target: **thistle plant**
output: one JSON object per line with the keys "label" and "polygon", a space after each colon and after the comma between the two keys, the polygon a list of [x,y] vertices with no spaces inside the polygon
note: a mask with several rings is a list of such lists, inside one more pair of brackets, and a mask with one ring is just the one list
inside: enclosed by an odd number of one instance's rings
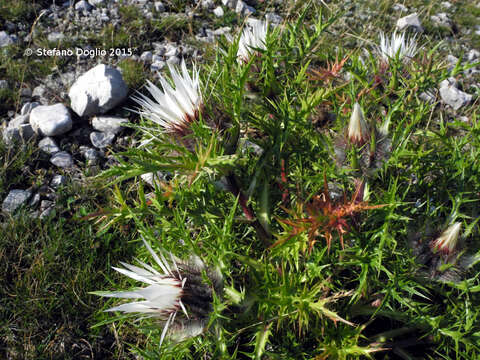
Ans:
{"label": "thistle plant", "polygon": [[[147,285],[143,288],[102,294],[111,298],[134,299],[131,303],[104,303],[102,310],[133,311],[153,319],[125,321],[123,327],[145,342],[134,345],[131,350],[147,359],[238,358],[336,358],[340,359],[377,357],[432,358],[443,353],[445,358],[478,358],[479,283],[473,270],[478,258],[478,158],[480,154],[479,121],[473,113],[469,124],[442,120],[442,110],[419,101],[416,90],[438,83],[446,76],[440,56],[431,51],[431,63],[410,62],[410,76],[398,77],[399,86],[383,87],[378,79],[379,61],[362,62],[359,49],[345,48],[327,31],[336,18],[317,15],[321,8],[311,4],[301,7],[300,14],[289,17],[281,31],[260,22],[244,29],[237,43],[219,43],[224,49],[192,69],[170,67],[172,83],[162,76],[160,89],[149,86],[152,97],[136,96],[143,117],[136,126],[144,138],[143,146],[119,154],[119,165],[102,174],[115,184],[113,205],[98,212],[103,234],[117,227],[143,233],[153,233],[164,251],[154,265],[124,265],[116,271]],[[397,57],[404,63],[421,51],[404,35],[395,34],[390,41],[384,34],[377,52],[381,62]],[[148,193],[138,176],[154,171],[169,171],[174,175],[162,178]],[[199,254],[205,263],[221,269],[223,286],[211,268],[185,261],[192,253]],[[332,116],[314,128],[311,120],[318,108]],[[414,225],[432,221],[438,230],[424,235]],[[117,320],[99,311],[99,324],[107,324]],[[211,126],[218,114],[227,119],[223,127]],[[408,228],[415,228],[415,245],[409,246]],[[118,288],[131,287],[127,281],[112,277]],[[447,226],[438,226],[438,218],[458,221]],[[179,343],[174,340],[201,333],[198,337]],[[254,79],[255,97],[245,90]],[[249,151],[242,144],[254,143],[259,151]],[[144,247],[137,249],[143,262]],[[392,61],[389,70],[402,65]],[[348,54],[340,60],[335,54]]]}

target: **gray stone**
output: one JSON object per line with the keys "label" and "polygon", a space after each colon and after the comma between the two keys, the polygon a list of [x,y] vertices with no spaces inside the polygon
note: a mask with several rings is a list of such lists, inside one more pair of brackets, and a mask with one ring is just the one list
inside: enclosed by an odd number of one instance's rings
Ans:
{"label": "gray stone", "polygon": [[215,6],[215,4],[213,0],[201,0],[201,6],[206,9],[213,9]]}
{"label": "gray stone", "polygon": [[27,98],[32,96],[32,90],[30,88],[26,87],[25,87],[21,89],[20,94],[23,97],[27,97]]}
{"label": "gray stone", "polygon": [[20,126],[29,122],[29,115],[27,114],[23,115],[21,115],[17,116],[8,123],[8,127],[11,128],[17,128],[17,130]]}
{"label": "gray stone", "polygon": [[42,200],[40,204],[40,210],[43,211],[54,206],[54,201],[48,200]]}
{"label": "gray stone", "polygon": [[63,134],[71,130],[72,126],[72,120],[68,109],[63,104],[60,103],[48,106],[43,105],[35,107],[30,114],[30,123],[34,131],[38,134],[46,136],[54,136]]}
{"label": "gray stone", "polygon": [[450,106],[455,110],[459,109],[463,106],[468,105],[472,99],[472,95],[466,93],[458,89],[453,85],[445,85],[440,88],[440,94],[442,101],[446,104]]}
{"label": "gray stone", "polygon": [[158,1],[157,0],[154,4],[154,8],[156,12],[163,13],[165,10],[165,6],[162,2]]}
{"label": "gray stone", "polygon": [[16,142],[20,142],[21,141],[21,137],[19,128],[13,128],[7,127],[2,130],[2,138],[6,145],[11,145]]}
{"label": "gray stone", "polygon": [[453,22],[451,21],[446,13],[438,13],[438,14],[431,16],[431,21],[439,27],[448,29],[452,30],[453,26]]}
{"label": "gray stone", "polygon": [[242,139],[241,142],[241,150],[243,154],[250,152],[254,153],[256,156],[260,156],[263,154],[264,150],[262,147],[246,139]]}
{"label": "gray stone", "polygon": [[102,149],[108,146],[112,143],[115,138],[115,135],[111,133],[97,132],[92,132],[90,135],[90,139],[92,144],[97,148]]}
{"label": "gray stone", "polygon": [[224,11],[222,7],[220,6],[216,7],[213,11],[214,15],[218,17],[223,17],[224,15]]}
{"label": "gray stone", "polygon": [[450,77],[440,82],[439,86],[440,88],[445,87],[452,86],[456,87],[458,86],[458,82],[456,78],[452,77]]}
{"label": "gray stone", "polygon": [[100,159],[100,155],[98,151],[92,148],[86,147],[87,146],[83,146],[81,147],[80,148],[80,152],[89,163],[94,164],[98,163],[99,159]]}
{"label": "gray stone", "polygon": [[65,151],[61,151],[56,153],[50,158],[50,162],[56,166],[58,167],[65,168],[69,168],[73,166],[74,164],[72,156],[67,152]]}
{"label": "gray stone", "polygon": [[21,126],[20,124],[19,131],[20,137],[25,141],[27,141],[34,137],[36,135],[33,129],[30,124],[22,124]]}
{"label": "gray stone", "polygon": [[39,193],[36,193],[30,200],[28,204],[30,208],[31,206],[32,208],[38,205],[41,199],[41,197]]}
{"label": "gray stone", "polygon": [[0,47],[3,47],[14,44],[17,40],[18,39],[14,36],[9,35],[4,31],[0,31]]}
{"label": "gray stone", "polygon": [[393,5],[392,10],[402,12],[408,12],[408,8],[402,4],[398,3],[397,3]]}
{"label": "gray stone", "polygon": [[283,22],[283,18],[279,15],[275,13],[271,12],[269,14],[268,12],[265,16],[266,21],[273,24],[279,24]]}
{"label": "gray stone", "polygon": [[140,57],[140,60],[146,62],[152,62],[153,56],[153,55],[151,51],[146,51],[142,53]]}
{"label": "gray stone", "polygon": [[177,56],[179,53],[179,49],[176,47],[170,44],[169,44],[166,49],[164,56],[169,57]]}
{"label": "gray stone", "polygon": [[40,213],[39,218],[42,219],[52,216],[55,214],[55,204],[53,201],[47,200],[42,200],[40,204]]}
{"label": "gray stone", "polygon": [[38,102],[28,102],[24,104],[21,110],[21,115],[26,115],[30,114],[31,111],[36,107],[40,105]]}
{"label": "gray stone", "polygon": [[419,32],[423,32],[423,28],[421,25],[421,23],[417,13],[413,13],[409,15],[401,18],[397,20],[396,26],[399,30],[403,30],[407,28],[412,28]]}
{"label": "gray stone", "polygon": [[169,57],[166,62],[167,62],[167,64],[175,65],[179,65],[181,61],[179,57],[175,56],[171,56],[173,57]]}
{"label": "gray stone", "polygon": [[448,55],[447,55],[446,59],[449,65],[448,70],[450,71],[454,69],[459,60],[458,58],[450,54]]}
{"label": "gray stone", "polygon": [[2,204],[2,211],[9,213],[12,213],[27,202],[32,195],[31,191],[27,190],[14,189],[10,191],[6,198],[4,200]]}
{"label": "gray stone", "polygon": [[8,82],[7,80],[2,80],[4,79],[0,80],[0,89],[7,89],[9,87]]}
{"label": "gray stone", "polygon": [[128,123],[128,119],[124,118],[117,117],[101,116],[97,116],[92,119],[92,127],[96,130],[102,132],[106,132],[116,134],[122,130],[124,125]]}
{"label": "gray stone", "polygon": [[124,81],[120,72],[116,69],[106,65],[100,64],[88,71],[80,77],[77,80],[70,89],[69,94],[72,108],[79,116],[84,117],[93,115],[102,114],[106,112],[125,100],[128,94],[128,88]]}
{"label": "gray stone", "polygon": [[52,155],[60,151],[60,149],[52,137],[46,137],[41,140],[40,140],[38,145],[41,150],[51,155]]}
{"label": "gray stone", "polygon": [[27,141],[32,138],[35,134],[31,126],[28,122],[29,116],[27,115],[19,115],[13,119],[9,122],[7,127],[2,130],[2,135],[4,142],[8,145],[12,145],[14,142]]}
{"label": "gray stone", "polygon": [[[157,63],[155,62],[163,61],[163,55],[154,54],[152,57],[152,63]],[[165,49],[163,49],[163,53],[165,53]]]}
{"label": "gray stone", "polygon": [[62,33],[56,32],[52,32],[47,36],[47,40],[51,42],[57,42],[62,41],[65,37],[66,36]]}
{"label": "gray stone", "polygon": [[467,59],[469,62],[473,62],[477,59],[480,58],[480,53],[479,51],[475,49],[471,49],[467,54]]}
{"label": "gray stone", "polygon": [[213,35],[218,36],[225,35],[230,33],[231,29],[230,27],[222,27],[218,29],[216,29],[213,33]]}
{"label": "gray stone", "polygon": [[252,7],[248,5],[243,1],[242,0],[238,0],[235,8],[235,12],[241,15],[245,15],[244,16],[253,14],[256,10]]}
{"label": "gray stone", "polygon": [[55,175],[54,175],[49,185],[56,189],[66,184],[67,182],[67,180],[65,176],[59,174]]}
{"label": "gray stone", "polygon": [[33,89],[32,95],[33,97],[37,97],[41,98],[45,96],[46,92],[46,90],[45,86],[41,85],[39,85]]}
{"label": "gray stone", "polygon": [[146,173],[141,175],[141,179],[153,188],[155,188],[155,185],[160,187],[161,182],[165,182],[170,175],[170,174],[158,171],[156,175],[153,173]]}
{"label": "gray stone", "polygon": [[448,9],[449,9],[454,5],[450,3],[451,2],[445,1],[440,4],[443,8]]}
{"label": "gray stone", "polygon": [[88,12],[92,10],[93,8],[93,6],[86,1],[85,0],[81,0],[75,4],[75,10],[79,11],[83,11]]}
{"label": "gray stone", "polygon": [[419,96],[420,99],[426,102],[431,104],[435,103],[436,97],[434,93],[430,90],[431,91],[422,92]]}
{"label": "gray stone", "polygon": [[235,9],[237,4],[237,0],[222,0],[222,4],[225,6],[229,7],[231,9]]}
{"label": "gray stone", "polygon": [[479,71],[476,67],[466,69],[464,73],[466,78],[471,78],[477,74],[480,73],[480,69]]}
{"label": "gray stone", "polygon": [[[152,61],[162,60],[164,58],[160,57],[163,56],[165,54],[166,50],[166,48],[164,44],[157,42],[153,42],[152,44],[154,48],[154,53]],[[156,57],[157,55],[157,59]]]}

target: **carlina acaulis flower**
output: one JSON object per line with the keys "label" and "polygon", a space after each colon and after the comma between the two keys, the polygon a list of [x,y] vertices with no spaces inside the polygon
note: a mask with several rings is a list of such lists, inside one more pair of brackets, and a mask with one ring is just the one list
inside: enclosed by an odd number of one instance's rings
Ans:
{"label": "carlina acaulis flower", "polygon": [[[144,299],[139,301],[125,303],[111,308],[105,311],[118,311],[126,313],[138,313],[142,315],[160,320],[164,325],[160,340],[160,346],[169,330],[174,339],[179,340],[198,335],[203,332],[208,321],[209,315],[213,309],[213,292],[220,294],[222,290],[222,277],[220,273],[206,268],[203,262],[197,257],[187,262],[176,259],[171,253],[161,254],[156,254],[144,239],[144,244],[155,261],[158,269],[139,260],[140,267],[122,262],[123,268],[113,267],[113,269],[133,279],[144,283],[149,286],[126,291],[108,292],[95,292],[96,295],[128,299]],[[213,289],[205,282],[202,276],[204,271],[213,285]]]}
{"label": "carlina acaulis flower", "polygon": [[255,55],[256,49],[266,50],[266,39],[269,26],[267,22],[260,20],[251,18],[246,24],[241,35],[238,45],[237,58],[239,63],[242,62],[247,63],[252,55]]}
{"label": "carlina acaulis flower", "polygon": [[382,32],[380,32],[380,44],[375,46],[375,51],[378,57],[379,56],[382,63],[388,64],[390,60],[395,59],[401,60],[405,63],[410,61],[416,54],[418,50],[416,41],[415,36],[409,39],[405,37],[405,33],[398,34],[395,30],[392,34],[390,39]]}
{"label": "carlina acaulis flower", "polygon": [[190,133],[190,124],[198,119],[204,108],[200,87],[199,74],[194,64],[191,76],[189,73],[184,60],[181,61],[181,71],[170,64],[168,64],[174,87],[171,86],[164,76],[160,75],[160,82],[162,89],[159,88],[151,82],[147,81],[147,89],[154,100],[142,94],[132,97],[141,107],[137,112],[146,118],[160,125],[166,133],[169,133],[181,138]]}
{"label": "carlina acaulis flower", "polygon": [[440,253],[445,255],[449,255],[456,251],[456,247],[458,242],[462,224],[460,222],[456,222],[448,227],[440,236],[435,239],[431,241],[430,246],[434,253]]}
{"label": "carlina acaulis flower", "polygon": [[348,129],[348,137],[349,141],[355,144],[360,146],[366,143],[370,136],[370,132],[369,127],[365,120],[362,109],[359,103],[357,101],[354,105],[351,117],[349,122]]}

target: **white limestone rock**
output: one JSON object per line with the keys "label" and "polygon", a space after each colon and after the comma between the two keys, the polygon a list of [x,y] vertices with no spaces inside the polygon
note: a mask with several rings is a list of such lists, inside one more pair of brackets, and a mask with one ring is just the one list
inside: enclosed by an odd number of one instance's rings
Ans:
{"label": "white limestone rock", "polygon": [[124,81],[121,73],[117,69],[103,64],[99,64],[78,78],[70,89],[69,94],[72,109],[81,117],[86,117],[99,114],[103,114],[116,106],[125,100],[128,94],[128,87]]}
{"label": "white limestone rock", "polygon": [[2,211],[8,213],[12,213],[27,202],[31,196],[33,192],[26,190],[15,189],[10,191],[6,198],[4,200],[2,204]]}
{"label": "white limestone rock", "polygon": [[424,31],[417,13],[413,13],[411,14],[406,16],[399,19],[398,20],[396,24],[397,29],[401,31],[407,28],[412,28],[416,30],[418,32],[422,32]]}
{"label": "white limestone rock", "polygon": [[128,119],[124,118],[107,116],[97,116],[92,119],[92,126],[95,130],[108,133],[117,134],[123,129],[124,125],[128,123]]}
{"label": "white limestone rock", "polygon": [[72,120],[68,108],[59,102],[58,104],[47,106],[43,105],[35,107],[30,114],[30,124],[35,132],[40,135],[49,136],[54,136],[61,135],[71,130],[72,126]]}

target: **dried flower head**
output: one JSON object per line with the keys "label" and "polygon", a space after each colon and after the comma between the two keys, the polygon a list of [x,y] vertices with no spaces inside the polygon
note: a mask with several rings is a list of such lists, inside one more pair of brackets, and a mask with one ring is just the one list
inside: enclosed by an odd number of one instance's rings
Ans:
{"label": "dried flower head", "polygon": [[163,127],[166,132],[175,134],[182,137],[189,133],[189,128],[191,123],[198,119],[203,107],[202,96],[200,90],[200,85],[197,68],[193,66],[193,73],[191,77],[183,59],[181,65],[181,73],[171,65],[168,65],[175,88],[172,87],[162,75],[160,75],[160,81],[162,90],[149,81],[147,81],[147,88],[154,100],[142,94],[132,98],[142,107],[138,111],[139,114]]}
{"label": "dried flower head", "polygon": [[461,228],[461,222],[457,222],[447,228],[439,237],[432,241],[430,245],[433,251],[436,253],[438,252],[446,255],[450,255],[455,251],[458,241]]}
{"label": "dried flower head", "polygon": [[351,142],[361,146],[369,139],[370,133],[368,125],[365,120],[362,109],[361,108],[357,101],[354,105],[353,111],[350,120],[348,127],[348,138]]}
{"label": "dried flower head", "polygon": [[[123,268],[114,267],[115,270],[135,280],[148,284],[149,286],[128,291],[108,292],[96,292],[95,294],[102,296],[129,299],[145,299],[140,301],[125,303],[111,308],[105,311],[119,311],[127,313],[140,313],[148,317],[152,317],[164,322],[164,326],[160,341],[162,343],[169,329],[174,333],[173,337],[179,341],[202,333],[212,310],[213,291],[221,292],[222,276],[216,272],[206,269],[202,261],[198,258],[188,262],[183,262],[174,258],[172,254],[168,253],[169,261],[163,254],[157,255],[144,239],[145,245],[159,267],[158,270],[144,262],[138,261],[141,266],[130,265],[122,262]],[[204,282],[202,276],[202,271],[206,271],[214,286],[213,290]]]}
{"label": "dried flower head", "polygon": [[250,57],[255,51],[255,49],[261,49],[265,51],[266,47],[265,43],[268,29],[269,26],[267,22],[255,19],[251,19],[245,26],[241,35],[238,46],[237,57],[239,62],[248,62]]}
{"label": "dried flower head", "polygon": [[382,32],[380,32],[380,44],[375,47],[375,51],[384,63],[388,63],[392,59],[397,59],[406,62],[410,61],[416,54],[418,50],[416,41],[414,37],[409,39],[405,37],[405,33],[398,34],[395,30],[390,39]]}

